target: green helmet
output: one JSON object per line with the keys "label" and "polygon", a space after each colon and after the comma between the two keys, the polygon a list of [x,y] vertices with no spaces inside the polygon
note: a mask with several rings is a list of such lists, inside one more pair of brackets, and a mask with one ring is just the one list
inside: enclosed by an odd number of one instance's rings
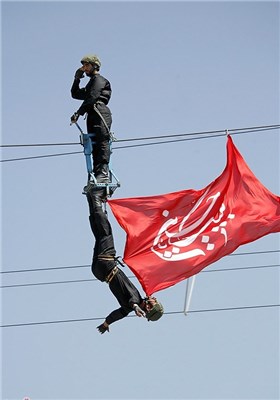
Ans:
{"label": "green helmet", "polygon": [[156,321],[161,318],[164,312],[164,309],[161,303],[157,302],[152,308],[151,310],[146,312],[146,317],[148,321]]}
{"label": "green helmet", "polygon": [[81,62],[82,64],[87,63],[93,64],[97,65],[100,69],[101,66],[101,62],[97,55],[93,54],[87,54],[89,55],[85,55],[82,59]]}

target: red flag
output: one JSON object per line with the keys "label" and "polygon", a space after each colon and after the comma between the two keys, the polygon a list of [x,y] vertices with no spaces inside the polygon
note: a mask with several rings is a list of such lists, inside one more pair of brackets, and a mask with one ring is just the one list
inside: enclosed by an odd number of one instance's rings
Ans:
{"label": "red flag", "polygon": [[201,190],[184,190],[162,195],[143,197],[118,199],[109,201],[110,206],[117,220],[127,234],[124,260],[137,277],[147,295],[171,286],[199,272],[204,268],[222,257],[231,253],[241,245],[255,240],[267,234],[280,231],[280,198],[269,191],[257,179],[247,165],[229,136],[227,142],[227,164],[222,174],[205,188]]}

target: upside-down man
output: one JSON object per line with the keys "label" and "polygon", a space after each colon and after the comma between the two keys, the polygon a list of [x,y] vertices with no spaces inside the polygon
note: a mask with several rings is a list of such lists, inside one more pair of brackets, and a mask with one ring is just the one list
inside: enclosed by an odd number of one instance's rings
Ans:
{"label": "upside-down man", "polygon": [[105,199],[105,188],[97,189],[95,188],[87,193],[87,198],[89,205],[89,210],[90,214],[89,218],[91,229],[95,238],[95,243],[92,264],[92,272],[95,277],[102,282],[106,282],[119,303],[120,307],[109,314],[101,325],[96,328],[102,334],[109,330],[109,325],[127,316],[130,312],[134,311],[138,317],[146,317],[148,321],[157,321],[163,314],[163,306],[159,303],[155,297],[149,297],[143,298],[140,294],[138,290],[124,273],[117,265],[112,229],[106,214],[103,210],[103,202]]}

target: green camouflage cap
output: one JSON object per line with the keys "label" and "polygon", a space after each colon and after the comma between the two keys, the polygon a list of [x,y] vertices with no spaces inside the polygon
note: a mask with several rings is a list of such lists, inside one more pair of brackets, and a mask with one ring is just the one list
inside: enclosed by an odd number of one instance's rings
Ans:
{"label": "green camouflage cap", "polygon": [[164,312],[164,309],[161,303],[157,302],[152,308],[150,311],[146,312],[146,317],[148,320],[149,321],[156,321],[161,318]]}
{"label": "green camouflage cap", "polygon": [[82,59],[81,62],[82,64],[87,63],[95,64],[99,67],[101,67],[101,62],[97,55],[93,54],[87,54],[89,55],[85,55]]}

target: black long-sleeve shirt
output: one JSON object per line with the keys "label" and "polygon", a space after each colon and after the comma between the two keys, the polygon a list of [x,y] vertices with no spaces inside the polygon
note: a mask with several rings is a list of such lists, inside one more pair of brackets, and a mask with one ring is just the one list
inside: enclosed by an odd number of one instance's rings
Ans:
{"label": "black long-sleeve shirt", "polygon": [[114,295],[117,299],[121,307],[117,309],[112,312],[106,317],[106,322],[111,325],[114,322],[127,316],[133,309],[134,304],[140,305],[144,301],[140,294],[138,290],[132,283],[129,279],[123,272],[120,268],[117,273],[112,280],[109,285],[110,289]]}
{"label": "black long-sleeve shirt", "polygon": [[107,105],[110,99],[112,91],[110,82],[105,78],[99,74],[95,74],[91,78],[87,84],[84,88],[80,88],[80,79],[74,79],[71,89],[71,94],[74,99],[84,100],[77,112],[81,115],[83,115],[87,112],[88,113],[92,111],[93,113],[93,106],[98,100],[103,102]]}

